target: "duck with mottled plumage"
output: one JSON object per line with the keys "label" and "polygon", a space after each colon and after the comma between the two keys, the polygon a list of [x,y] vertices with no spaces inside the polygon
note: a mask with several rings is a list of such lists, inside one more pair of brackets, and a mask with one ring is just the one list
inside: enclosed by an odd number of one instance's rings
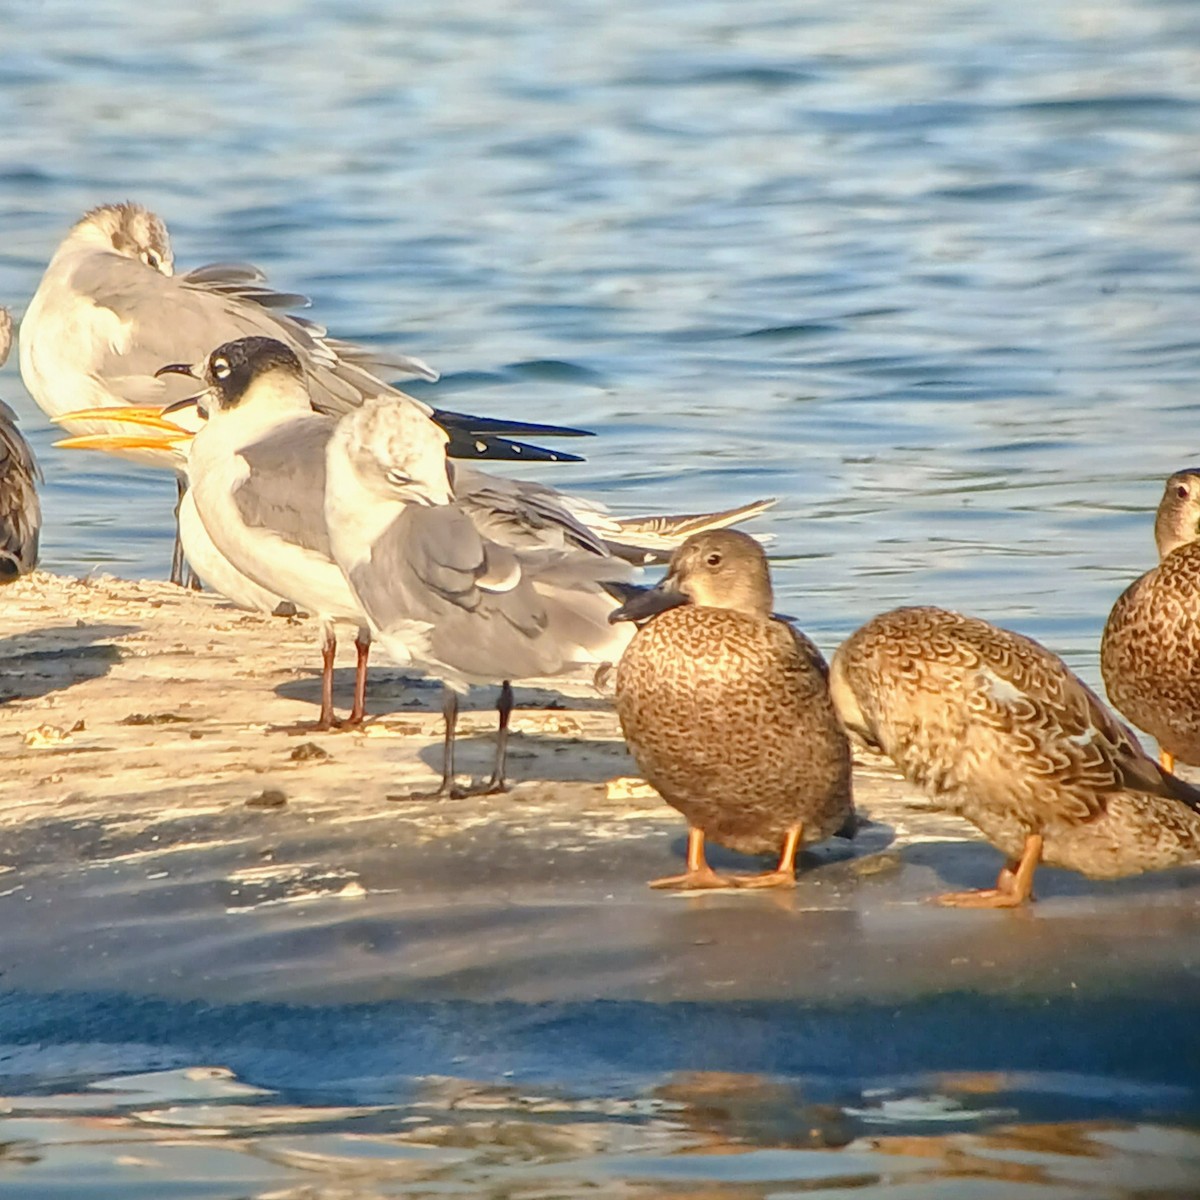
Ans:
{"label": "duck with mottled plumage", "polygon": [[1110,701],[1127,719],[1159,741],[1161,765],[1172,771],[1175,760],[1200,767],[1200,512],[1200,470],[1190,469],[1175,473],[1167,480],[1157,513],[1154,532],[1161,563],[1131,584],[1116,602],[1107,621],[1101,644],[1101,670]]}
{"label": "duck with mottled plumage", "polygon": [[830,689],[838,712],[849,731],[890,756],[909,781],[925,787],[944,807],[970,820],[1009,859],[993,889],[939,896],[943,904],[968,907],[1016,907],[1031,898],[1033,874],[1040,863],[1071,869],[1093,878],[1113,878],[1200,861],[1200,792],[1172,776],[1144,753],[1133,735],[1059,658],[1033,640],[978,619],[930,607],[901,608],[872,619],[840,646],[831,663]]}
{"label": "duck with mottled plumage", "polygon": [[[849,746],[829,699],[826,663],[813,643],[786,621],[772,616],[772,589],[765,555],[755,539],[734,531],[717,531],[691,536],[672,556],[669,572],[660,585],[623,605],[610,619],[645,621],[621,658],[616,675],[616,706],[627,743],[645,778],[690,822],[686,873],[653,881],[652,888],[794,887],[797,848],[838,834],[852,836],[854,827]],[[720,876],[706,863],[705,838],[746,854],[779,854],[776,870],[752,876]]]}
{"label": "duck with mottled plumage", "polygon": [[[28,444],[17,428],[17,416],[8,405],[0,400],[0,584],[6,584],[32,571],[37,562],[41,523],[41,511],[36,485],[41,473]],[[0,307],[0,367],[6,362],[12,339],[12,319],[7,309]]]}

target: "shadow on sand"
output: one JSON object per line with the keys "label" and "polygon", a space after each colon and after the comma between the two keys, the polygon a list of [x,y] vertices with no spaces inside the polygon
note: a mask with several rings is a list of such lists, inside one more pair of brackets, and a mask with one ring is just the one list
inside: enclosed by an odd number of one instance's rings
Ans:
{"label": "shadow on sand", "polygon": [[[1169,897],[1180,891],[1195,888],[1200,882],[1200,870],[1188,866],[1114,880],[1090,879],[1073,871],[1041,865],[1037,870],[1034,887],[1035,897],[1042,900],[1091,897],[1116,901],[1159,896]],[[1004,862],[1001,852],[986,844],[977,842],[938,842],[906,846],[901,852],[902,861],[911,867],[925,868],[933,872],[937,880],[933,891],[957,891],[992,887]]]}
{"label": "shadow on sand", "polygon": [[[623,742],[515,731],[510,734],[508,756],[508,777],[512,783],[582,783],[601,784],[619,776],[636,774],[636,766],[626,750]],[[456,740],[456,766],[459,774],[490,775],[494,761],[495,737],[490,734],[460,734]],[[440,739],[437,744],[422,749],[418,755],[432,773],[440,775],[442,768],[442,747]],[[515,710],[514,719],[519,719],[520,710]]]}
{"label": "shadow on sand", "polygon": [[[426,677],[406,674],[394,668],[372,668],[369,673],[367,692],[367,712],[376,717],[417,712],[441,713],[442,693],[440,681]],[[573,697],[567,702],[558,692],[545,688],[517,686],[514,690],[516,699],[515,719],[523,708],[551,709],[568,707],[573,710],[600,711],[611,709],[611,701],[603,697]],[[276,687],[275,694],[281,698],[310,703],[316,710],[320,703],[320,672],[314,668],[302,678],[288,680]],[[460,698],[460,713],[494,711],[499,687],[473,687],[468,695]],[[338,667],[334,673],[334,704],[348,708],[353,693],[354,671],[353,667]]]}
{"label": "shadow on sand", "polygon": [[87,624],[81,623],[49,627],[0,639],[0,703],[16,699],[29,700],[105,675],[122,656],[122,650],[110,640],[136,632],[136,627],[112,624]]}

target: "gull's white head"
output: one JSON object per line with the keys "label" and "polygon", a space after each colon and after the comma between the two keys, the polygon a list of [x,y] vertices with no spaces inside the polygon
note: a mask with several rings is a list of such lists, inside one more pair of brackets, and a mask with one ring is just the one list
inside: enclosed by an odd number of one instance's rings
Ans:
{"label": "gull's white head", "polygon": [[336,436],[360,483],[369,491],[381,498],[433,506],[452,502],[453,494],[447,470],[446,449],[447,434],[415,404],[405,398],[379,397],[368,401],[340,422]]}
{"label": "gull's white head", "polygon": [[141,205],[127,202],[99,206],[86,213],[73,227],[64,244],[84,244],[104,249],[141,262],[151,269],[167,276],[173,275],[174,261],[168,231],[161,218]]}
{"label": "gull's white head", "polygon": [[0,367],[4,364],[11,349],[13,324],[11,315],[6,308],[0,306]]}

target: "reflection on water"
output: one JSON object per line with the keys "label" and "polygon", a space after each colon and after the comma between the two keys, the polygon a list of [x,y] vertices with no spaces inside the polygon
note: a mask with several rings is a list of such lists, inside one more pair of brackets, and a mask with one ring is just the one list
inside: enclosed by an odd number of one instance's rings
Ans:
{"label": "reflection on water", "polygon": [[506,1198],[581,1195],[609,1198],[653,1197],[756,1200],[794,1195],[889,1200],[941,1197],[1121,1200],[1194,1196],[1200,1187],[1200,1129],[1108,1119],[1031,1124],[1011,1120],[1012,1093],[1037,1090],[1037,1078],[950,1076],[859,1093],[858,1104],[810,1101],[799,1087],[753,1074],[691,1073],[670,1078],[642,1095],[592,1097],[491,1086],[446,1076],[419,1080],[411,1102],[358,1109],[303,1106],[241,1082],[220,1068],[192,1068],[96,1082],[61,1094],[7,1096],[0,1125],[0,1196],[47,1197],[158,1196],[169,1180],[171,1196],[264,1200],[481,1195]]}

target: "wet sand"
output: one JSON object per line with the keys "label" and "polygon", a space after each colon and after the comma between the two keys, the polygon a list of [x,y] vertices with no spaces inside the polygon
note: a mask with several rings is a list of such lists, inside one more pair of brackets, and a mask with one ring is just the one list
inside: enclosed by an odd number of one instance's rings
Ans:
{"label": "wet sand", "polygon": [[[853,843],[833,840],[806,857],[794,892],[652,893],[645,881],[680,866],[684,823],[634,777],[610,703],[585,681],[566,689],[518,688],[509,795],[440,801],[407,798],[436,782],[441,736],[438,687],[380,665],[373,669],[367,729],[318,735],[294,728],[316,718],[316,633],[308,621],[254,616],[164,584],[37,575],[4,590],[0,937],[0,1195],[29,1198],[158,1196],[299,1198],[501,1194],[761,1200],[784,1194],[904,1197],[1178,1197],[1200,1195],[1200,871],[1181,870],[1107,885],[1044,869],[1033,909],[1013,913],[942,910],[925,902],[934,891],[989,884],[1000,859],[964,822],[936,813],[879,758],[856,764],[856,801],[869,821]],[[463,719],[462,771],[490,772],[495,714],[482,690]],[[336,680],[343,707],[351,687],[353,647],[346,647]],[[755,863],[716,852],[715,862],[747,870]]]}
{"label": "wet sand", "polygon": [[[1182,870],[1114,883],[1092,883],[1065,872],[1039,871],[1037,907],[1019,914],[941,910],[924,902],[936,890],[989,884],[1000,859],[963,821],[937,813],[881,759],[859,760],[855,779],[857,803],[869,822],[852,844],[835,839],[806,856],[797,889],[787,893],[682,895],[650,892],[646,880],[677,868],[685,842],[682,820],[636,779],[609,702],[586,681],[559,691],[519,688],[510,767],[517,784],[509,795],[451,800],[407,799],[437,781],[441,730],[438,687],[382,666],[372,669],[369,723],[362,732],[310,733],[319,694],[314,626],[308,621],[253,615],[161,583],[69,579],[42,573],[6,589],[3,664],[0,917],[6,922],[5,979],[10,987],[71,987],[87,953],[87,985],[217,1000],[274,999],[324,1003],[395,996],[545,1000],[876,997],[930,994],[958,988],[1047,996],[1082,987],[1180,986],[1200,974],[1200,871]],[[494,695],[479,689],[462,721],[461,771],[486,776],[493,751]],[[352,645],[337,673],[338,699],[345,705],[352,681]],[[755,863],[716,851],[715,860],[751,869]]]}

